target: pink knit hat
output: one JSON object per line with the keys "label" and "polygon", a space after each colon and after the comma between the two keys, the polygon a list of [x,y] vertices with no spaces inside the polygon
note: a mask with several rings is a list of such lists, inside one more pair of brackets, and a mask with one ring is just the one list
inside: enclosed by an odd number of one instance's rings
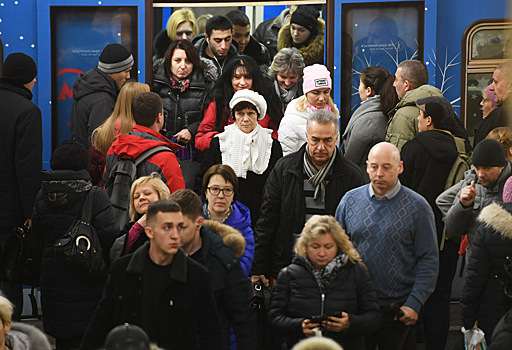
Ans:
{"label": "pink knit hat", "polygon": [[503,202],[507,203],[508,202],[512,202],[512,177],[509,177],[506,182],[503,189]]}
{"label": "pink knit hat", "polygon": [[486,88],[486,92],[494,108],[496,108],[498,107],[495,99],[495,95],[493,91],[489,89],[492,84]]}
{"label": "pink knit hat", "polygon": [[315,65],[304,67],[303,84],[303,90],[304,94],[313,90],[329,88],[330,90],[332,87],[332,81],[330,75],[330,73],[325,66],[318,64],[313,64]]}

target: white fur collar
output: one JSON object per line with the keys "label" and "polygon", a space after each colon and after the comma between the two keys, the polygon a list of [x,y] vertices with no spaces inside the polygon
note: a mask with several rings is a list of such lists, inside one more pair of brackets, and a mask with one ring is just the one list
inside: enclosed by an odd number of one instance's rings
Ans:
{"label": "white fur collar", "polygon": [[503,238],[506,238],[512,240],[512,217],[511,213],[506,210],[498,204],[493,203],[483,208],[478,217],[478,221],[479,221],[499,232]]}

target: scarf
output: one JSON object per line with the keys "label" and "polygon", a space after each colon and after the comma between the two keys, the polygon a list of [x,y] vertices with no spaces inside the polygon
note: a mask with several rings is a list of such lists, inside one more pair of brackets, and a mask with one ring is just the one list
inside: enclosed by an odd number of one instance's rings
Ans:
{"label": "scarf", "polygon": [[263,128],[258,123],[252,133],[245,133],[239,129],[235,123],[225,127],[224,132],[218,135],[222,160],[222,164],[229,165],[235,172],[237,176],[246,179],[248,170],[260,175],[267,169],[269,163],[273,141],[271,136],[272,130]]}
{"label": "scarf", "polygon": [[[208,209],[208,205],[207,203],[203,203],[203,217],[207,220],[213,220],[211,217],[211,215]],[[230,216],[234,209],[233,204],[231,204],[228,211],[226,215],[226,216],[219,222],[224,224]]]}
{"label": "scarf", "polygon": [[287,90],[280,85],[277,81],[274,81],[274,82],[276,89],[277,94],[279,95],[281,100],[283,101],[284,105],[287,105],[290,101],[294,99],[297,93],[298,89],[298,84],[293,85],[289,90]]}
{"label": "scarf", "polygon": [[314,198],[315,202],[323,203],[325,196],[325,187],[326,183],[325,180],[326,176],[332,172],[332,166],[334,163],[336,152],[336,150],[326,164],[321,169],[317,169],[312,162],[311,157],[309,153],[306,148],[304,155],[304,170],[309,179],[310,182],[315,189]]}
{"label": "scarf", "polygon": [[170,76],[170,78],[171,88],[175,90],[179,90],[180,92],[184,92],[190,85],[190,79],[181,80],[181,81],[176,80],[173,76]]}
{"label": "scarf", "polygon": [[308,102],[307,101],[307,105],[311,111],[322,110],[332,111],[332,109],[327,102],[324,106],[324,107],[320,109],[313,105]]}
{"label": "scarf", "polygon": [[348,255],[342,252],[338,252],[338,254],[324,267],[318,271],[316,270],[308,257],[299,257],[306,265],[314,275],[315,279],[321,290],[323,294],[326,289],[338,274],[348,262]]}

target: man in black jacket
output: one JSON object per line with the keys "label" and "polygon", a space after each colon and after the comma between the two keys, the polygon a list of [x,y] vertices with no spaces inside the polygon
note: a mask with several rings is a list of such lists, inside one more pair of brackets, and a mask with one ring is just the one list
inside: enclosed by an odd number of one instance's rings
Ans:
{"label": "man in black jacket", "polygon": [[295,239],[301,232],[307,219],[316,214],[323,215],[327,214],[334,215],[340,200],[346,192],[364,184],[362,172],[359,167],[339,153],[336,148],[339,137],[339,129],[338,118],[331,112],[324,110],[317,110],[308,118],[306,133],[307,143],[298,151],[280,159],[277,163],[269,176],[265,185],[260,215],[255,231],[256,246],[251,276],[253,283],[261,280],[268,286],[268,277],[275,279],[281,268],[290,264],[292,257],[292,250]]}
{"label": "man in black jacket", "polygon": [[191,190],[178,190],[171,195],[170,199],[175,201],[181,206],[184,219],[184,225],[180,235],[182,248],[186,254],[209,270],[220,323],[222,327],[222,350],[230,350],[230,335],[232,327],[236,342],[237,350],[259,349],[256,334],[256,321],[250,307],[247,287],[239,260],[235,254],[238,252],[238,257],[243,254],[245,247],[245,240],[241,233],[229,226],[209,220],[205,221],[203,217],[203,207],[199,196]]}
{"label": "man in black jacket", "polygon": [[[37,69],[36,65],[32,58],[22,53],[12,53],[6,58],[2,70],[3,75],[0,81],[0,116],[4,133],[0,139],[0,161],[2,165],[0,172],[0,243],[2,247],[13,232],[13,228],[25,225],[30,227],[32,210],[37,193],[41,185],[42,153],[42,130],[41,113],[38,107],[32,102],[32,90],[36,81]],[[18,320],[21,314],[22,298],[21,285],[2,283],[1,289],[15,305],[14,320]]]}
{"label": "man in black jacket", "polygon": [[185,225],[179,204],[169,200],[151,202],[146,213],[147,221],[145,231],[150,241],[134,252],[115,261],[106,284],[103,297],[100,301],[82,342],[81,349],[96,349],[102,345],[108,332],[117,325],[127,323],[136,324],[145,330],[151,341],[166,349],[220,349],[220,330],[209,275],[206,269],[187,257],[179,247],[180,233]]}

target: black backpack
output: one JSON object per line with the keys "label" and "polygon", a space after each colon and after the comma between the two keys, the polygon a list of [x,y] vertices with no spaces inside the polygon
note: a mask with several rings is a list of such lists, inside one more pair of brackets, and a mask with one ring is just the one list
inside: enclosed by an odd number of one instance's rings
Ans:
{"label": "black backpack", "polygon": [[153,155],[160,152],[165,151],[173,152],[168,146],[156,146],[156,147],[146,150],[135,159],[120,158],[109,173],[110,184],[106,189],[107,193],[110,197],[114,214],[114,218],[119,227],[120,231],[130,221],[129,214],[130,192],[132,183],[138,178],[137,173],[137,166]]}

